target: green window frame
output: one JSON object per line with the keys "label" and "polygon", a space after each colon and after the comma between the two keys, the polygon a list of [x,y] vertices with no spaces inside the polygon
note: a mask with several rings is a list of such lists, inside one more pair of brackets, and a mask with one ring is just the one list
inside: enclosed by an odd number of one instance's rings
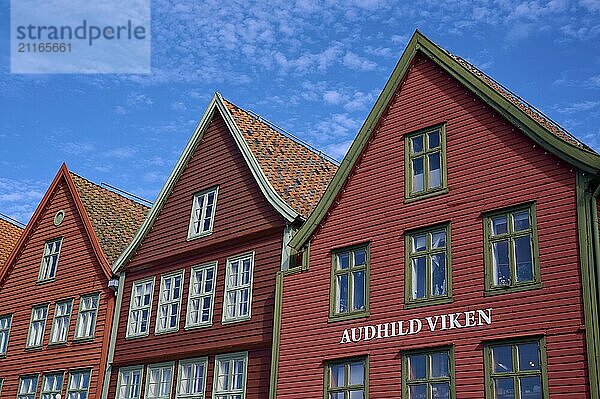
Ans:
{"label": "green window frame", "polygon": [[95,335],[95,331],[98,312],[100,301],[100,296],[99,292],[94,294],[88,294],[80,296],[79,310],[76,324],[76,328],[74,338],[76,340],[80,340],[93,339]]}
{"label": "green window frame", "polygon": [[546,356],[546,344],[544,336],[543,337],[528,338],[489,342],[484,344],[485,379],[486,399],[548,399],[549,395]]}
{"label": "green window frame", "polygon": [[17,394],[17,399],[35,399],[37,392],[39,378],[39,374],[32,374],[26,375],[19,376],[19,382]]}
{"label": "green window frame", "polygon": [[540,270],[535,203],[526,204],[485,213],[483,218],[485,257],[485,285],[486,295],[527,290],[541,287],[541,275]]}
{"label": "green window frame", "polygon": [[47,240],[44,245],[44,248],[38,276],[38,283],[53,281],[55,280],[58,265],[63,241],[63,237]]}
{"label": "green window frame", "polygon": [[357,357],[359,358],[340,359],[327,362],[325,366],[324,387],[324,399],[368,399],[369,373],[369,361],[368,357]]}
{"label": "green window frame", "polygon": [[417,199],[445,193],[448,191],[446,157],[446,137],[445,124],[443,124],[421,130],[405,135],[405,200],[409,201]]}
{"label": "green window frame", "polygon": [[143,390],[142,383],[144,375],[144,367],[140,365],[141,366],[135,366],[119,368],[117,384],[117,391],[115,395],[116,399],[139,399],[141,396],[141,391]]}
{"label": "green window frame", "polygon": [[248,352],[240,352],[236,353],[215,355],[212,395],[212,399],[227,399],[238,398],[245,399],[246,395],[248,368]]}
{"label": "green window frame", "polygon": [[336,250],[332,252],[332,260],[330,290],[330,320],[345,320],[354,318],[365,317],[369,315],[369,300],[370,260],[370,244],[366,243]]}
{"label": "green window frame", "polygon": [[454,349],[453,346],[441,347],[413,350],[402,352],[402,398],[411,399],[456,398],[455,368],[454,361]]}
{"label": "green window frame", "polygon": [[405,232],[405,307],[407,308],[452,302],[451,234],[451,227],[449,223]]}

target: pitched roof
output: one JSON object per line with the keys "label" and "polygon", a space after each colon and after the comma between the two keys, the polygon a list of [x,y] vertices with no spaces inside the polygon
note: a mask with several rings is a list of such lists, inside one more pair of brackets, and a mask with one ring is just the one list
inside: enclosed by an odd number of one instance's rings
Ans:
{"label": "pitched roof", "polygon": [[142,223],[150,207],[148,207],[100,186],[72,172],[69,172],[74,183],[100,245],[109,263],[112,264],[129,243]]}
{"label": "pitched roof", "polygon": [[310,148],[291,137],[286,135],[261,117],[243,109],[224,99],[226,106],[254,156],[257,160],[270,183],[282,199],[304,217],[308,217],[318,202],[337,169],[337,165],[325,155]]}
{"label": "pitched roof", "polygon": [[326,215],[329,208],[344,185],[384,112],[404,78],[412,61],[418,52],[426,56],[518,128],[533,141],[551,153],[582,171],[596,175],[600,174],[600,155],[581,142],[538,110],[461,58],[451,54],[434,43],[417,30],[413,35],[390,77],[352,144],[331,182],[314,210],[298,232],[294,236],[289,245],[297,251],[301,250]]}
{"label": "pitched roof", "polygon": [[17,243],[24,229],[2,218],[0,218],[0,269],[8,258],[12,250]]}
{"label": "pitched roof", "polygon": [[224,100],[219,93],[215,93],[191,137],[143,223],[127,247],[113,264],[113,273],[119,272],[125,265],[151,229],[161,210],[182,174],[215,114],[220,114],[250,171],[265,198],[284,219],[290,222],[305,218],[312,211],[336,170],[336,165],[325,156],[285,134],[261,118]]}

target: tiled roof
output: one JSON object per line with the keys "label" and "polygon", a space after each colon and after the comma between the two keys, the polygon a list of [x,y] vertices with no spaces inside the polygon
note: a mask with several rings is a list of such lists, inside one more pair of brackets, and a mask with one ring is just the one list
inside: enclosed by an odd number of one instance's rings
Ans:
{"label": "tiled roof", "polygon": [[20,237],[23,231],[23,229],[1,218],[0,219],[0,268],[3,266],[13,248],[14,248]]}
{"label": "tiled roof", "polygon": [[129,243],[137,231],[150,208],[95,184],[71,172],[71,177],[77,189],[100,245],[109,263],[113,263]]}
{"label": "tiled roof", "polygon": [[295,210],[306,218],[317,204],[337,169],[337,165],[330,160],[325,155],[310,148],[291,137],[285,135],[267,122],[229,102],[224,101],[235,122],[242,134],[254,156],[259,163],[263,172],[279,196]]}
{"label": "tiled roof", "polygon": [[447,54],[494,90],[529,116],[542,126],[555,135],[565,141],[579,148],[592,153],[596,153],[592,148],[588,146],[555,122],[536,108],[521,98],[470,63],[462,58],[444,50]]}

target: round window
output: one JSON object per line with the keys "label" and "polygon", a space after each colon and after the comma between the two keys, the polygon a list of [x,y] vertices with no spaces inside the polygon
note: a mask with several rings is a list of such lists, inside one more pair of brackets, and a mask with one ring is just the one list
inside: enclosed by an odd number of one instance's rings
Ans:
{"label": "round window", "polygon": [[54,218],[54,224],[55,226],[59,226],[63,221],[65,216],[65,212],[62,210],[61,210],[57,212]]}

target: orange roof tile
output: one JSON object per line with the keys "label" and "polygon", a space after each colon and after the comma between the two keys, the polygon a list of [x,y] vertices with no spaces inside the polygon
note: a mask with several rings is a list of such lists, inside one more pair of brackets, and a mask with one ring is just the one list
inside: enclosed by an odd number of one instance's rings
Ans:
{"label": "orange roof tile", "polygon": [[7,259],[10,253],[17,243],[23,231],[21,227],[15,225],[10,222],[0,218],[0,269],[4,264]]}
{"label": "orange roof tile", "polygon": [[308,216],[317,204],[337,169],[337,165],[330,160],[323,154],[312,149],[292,137],[286,135],[260,117],[242,109],[225,99],[224,102],[266,177],[275,190],[284,201],[304,217]]}
{"label": "orange roof tile", "polygon": [[70,172],[70,174],[84,206],[100,245],[109,263],[113,263],[130,242],[145,218],[149,208],[139,203],[93,183],[82,177]]}

